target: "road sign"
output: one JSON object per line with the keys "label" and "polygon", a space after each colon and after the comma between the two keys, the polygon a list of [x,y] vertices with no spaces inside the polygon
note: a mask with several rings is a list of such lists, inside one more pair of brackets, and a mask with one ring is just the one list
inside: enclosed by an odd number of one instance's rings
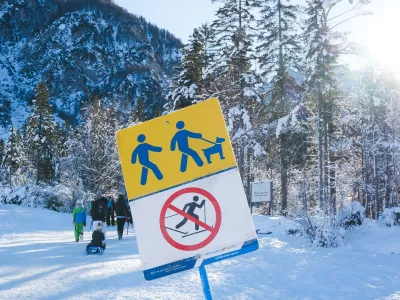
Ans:
{"label": "road sign", "polygon": [[138,125],[117,132],[118,148],[126,187],[135,225],[137,240],[146,279],[151,280],[259,249],[258,243],[247,201],[219,103],[218,99],[211,99],[206,101]]}
{"label": "road sign", "polygon": [[251,201],[252,203],[261,202],[271,202],[272,200],[272,182],[270,181],[265,181],[261,182],[252,182],[251,185]]}

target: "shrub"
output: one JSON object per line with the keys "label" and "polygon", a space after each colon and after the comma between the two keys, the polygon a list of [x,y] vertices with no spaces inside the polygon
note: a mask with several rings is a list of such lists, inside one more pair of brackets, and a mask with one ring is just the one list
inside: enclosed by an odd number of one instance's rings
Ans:
{"label": "shrub", "polygon": [[339,211],[338,215],[340,219],[340,224],[346,229],[352,229],[353,227],[362,225],[362,224],[364,217],[365,209],[361,204],[359,201],[352,201],[350,204],[343,209]]}
{"label": "shrub", "polygon": [[381,217],[382,218],[386,225],[390,227],[395,225],[399,225],[400,221],[400,207],[394,207],[390,208],[385,208]]}
{"label": "shrub", "polygon": [[307,213],[305,213],[296,220],[300,225],[304,234],[309,238],[311,242],[314,247],[337,247],[341,245],[345,237],[345,231],[341,224],[339,219],[335,216],[325,216],[323,215],[311,216]]}

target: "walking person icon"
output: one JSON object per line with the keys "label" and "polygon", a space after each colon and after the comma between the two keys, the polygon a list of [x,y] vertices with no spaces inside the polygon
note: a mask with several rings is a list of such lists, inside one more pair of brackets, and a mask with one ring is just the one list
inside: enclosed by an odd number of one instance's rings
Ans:
{"label": "walking person icon", "polygon": [[202,139],[202,134],[189,131],[183,128],[185,127],[185,123],[182,121],[177,121],[176,127],[179,131],[172,137],[171,143],[170,150],[175,151],[177,145],[179,150],[182,154],[180,169],[181,172],[186,172],[187,168],[188,158],[189,155],[199,167],[203,166],[204,164],[197,152],[189,147],[189,138],[198,139]]}
{"label": "walking person icon", "polygon": [[140,144],[136,147],[132,154],[131,163],[136,165],[137,157],[141,167],[142,165],[141,182],[140,180],[141,185],[146,185],[148,176],[148,170],[150,169],[154,174],[158,180],[163,179],[163,176],[156,164],[152,163],[149,158],[149,152],[162,152],[162,148],[145,143],[146,137],[144,134],[140,134],[137,139]]}
{"label": "walking person icon", "polygon": [[[205,204],[205,200],[203,199],[200,205],[196,203],[199,199],[198,195],[193,197],[193,202],[192,202],[185,204],[182,210],[184,213],[187,208],[187,214],[199,220],[199,216],[198,215],[194,213],[195,209],[197,208],[201,209]],[[187,218],[184,218],[181,222],[176,225],[175,228],[178,229],[184,225],[185,225],[188,220]],[[195,229],[196,231],[199,230],[199,224],[195,223]]]}

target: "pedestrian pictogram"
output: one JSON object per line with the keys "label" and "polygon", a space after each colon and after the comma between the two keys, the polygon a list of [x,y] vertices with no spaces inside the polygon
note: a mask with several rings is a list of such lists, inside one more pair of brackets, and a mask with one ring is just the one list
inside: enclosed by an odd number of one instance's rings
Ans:
{"label": "pedestrian pictogram", "polygon": [[176,128],[179,130],[173,137],[171,141],[171,148],[170,146],[171,151],[175,151],[177,145],[178,149],[182,154],[181,158],[180,171],[182,172],[186,172],[187,168],[188,161],[188,157],[191,157],[200,168],[204,164],[198,153],[194,150],[189,147],[189,139],[202,139],[202,133],[197,133],[184,129],[185,125],[184,121],[178,121],[176,124]]}
{"label": "pedestrian pictogram", "polygon": [[162,148],[145,143],[146,137],[144,134],[140,134],[137,139],[139,145],[135,149],[132,154],[131,163],[136,165],[137,157],[139,162],[142,167],[141,174],[141,179],[140,181],[141,185],[146,185],[147,181],[148,173],[149,168],[158,180],[162,180],[163,176],[159,169],[155,164],[150,161],[149,156],[149,152],[162,152]]}
{"label": "pedestrian pictogram", "polygon": [[168,198],[161,210],[160,217],[160,228],[164,237],[169,244],[178,249],[186,251],[191,251],[203,248],[211,242],[217,235],[221,224],[221,210],[217,200],[211,193],[201,188],[189,187],[177,191]]}

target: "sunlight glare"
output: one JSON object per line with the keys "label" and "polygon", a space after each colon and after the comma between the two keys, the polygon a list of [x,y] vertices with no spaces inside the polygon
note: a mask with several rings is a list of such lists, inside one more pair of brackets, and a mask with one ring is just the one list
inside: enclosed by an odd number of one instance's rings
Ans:
{"label": "sunlight glare", "polygon": [[384,65],[389,71],[396,72],[400,72],[400,41],[399,37],[400,19],[394,10],[390,12],[387,12],[383,15],[373,17],[369,26],[368,39],[368,48],[372,59]]}

